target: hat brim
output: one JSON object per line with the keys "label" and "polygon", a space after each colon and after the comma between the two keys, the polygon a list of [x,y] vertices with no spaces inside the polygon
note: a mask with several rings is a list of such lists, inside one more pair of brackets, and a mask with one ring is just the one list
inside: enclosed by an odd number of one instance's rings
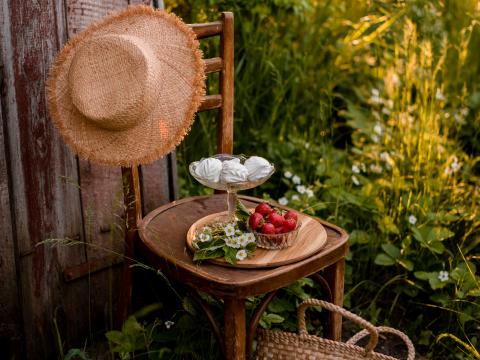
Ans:
{"label": "hat brim", "polygon": [[[70,40],[59,54],[51,68],[47,84],[47,95],[48,107],[53,121],[67,144],[82,158],[105,165],[118,166],[130,166],[152,162],[171,152],[182,140],[189,131],[205,91],[205,68],[198,42],[193,31],[174,14],[140,5],[129,7],[122,11],[114,13],[91,25],[87,29]],[[149,44],[162,64],[161,80],[161,90],[158,96],[158,100],[147,117],[131,128],[119,131],[108,130],[97,126],[76,109],[71,100],[68,82],[68,72],[76,50],[89,38],[107,34],[127,34],[140,37]]]}

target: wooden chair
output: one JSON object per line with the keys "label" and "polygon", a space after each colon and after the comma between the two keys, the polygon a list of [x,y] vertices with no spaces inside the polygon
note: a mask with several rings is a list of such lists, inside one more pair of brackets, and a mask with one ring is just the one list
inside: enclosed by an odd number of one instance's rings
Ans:
{"label": "wooden chair", "polygon": [[[122,169],[124,184],[124,196],[126,208],[126,258],[133,258],[135,244],[136,255],[139,255],[151,265],[160,269],[168,276],[192,288],[193,296],[205,312],[222,349],[226,359],[244,359],[250,354],[250,346],[261,316],[279,289],[286,286],[303,277],[313,277],[325,290],[329,301],[341,306],[343,302],[344,266],[348,235],[341,229],[333,225],[317,219],[326,228],[328,236],[327,245],[318,253],[302,261],[288,265],[266,269],[247,269],[229,268],[207,263],[199,265],[193,263],[191,254],[186,250],[185,239],[187,231],[195,221],[209,214],[225,210],[225,194],[220,194],[182,199],[158,208],[142,219],[138,167]],[[234,47],[233,14],[225,11],[218,22],[190,25],[200,39],[220,35],[220,57],[205,60],[207,73],[220,72],[220,95],[206,95],[199,111],[218,109],[217,149],[218,153],[233,153],[233,101]],[[224,322],[223,331],[215,319],[207,303],[198,295],[197,291],[203,291],[224,301]],[[131,274],[128,260],[124,268],[124,285],[119,315],[121,319],[126,319],[131,291]],[[262,294],[266,294],[255,311],[248,328],[245,316],[245,298]],[[327,331],[329,337],[336,340],[341,339],[341,318],[337,315],[329,315]],[[248,206],[254,206],[262,200],[256,198],[241,196],[243,202]]]}

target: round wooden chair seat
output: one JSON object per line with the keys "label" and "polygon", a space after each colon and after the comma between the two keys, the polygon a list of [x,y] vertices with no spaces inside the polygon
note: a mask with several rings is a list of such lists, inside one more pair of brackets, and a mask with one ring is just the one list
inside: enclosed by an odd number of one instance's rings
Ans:
{"label": "round wooden chair seat", "polygon": [[[348,235],[345,231],[336,226],[317,219],[325,228],[328,236],[326,246],[316,254],[299,262],[270,269],[249,269],[229,268],[205,262],[199,265],[192,261],[192,255],[187,249],[185,241],[188,229],[195,221],[209,214],[225,210],[226,202],[224,194],[218,195],[193,197],[183,199],[158,208],[147,215],[139,224],[140,243],[138,249],[148,261],[179,281],[199,290],[221,297],[231,297],[244,298],[269,292],[285,286],[300,278],[308,276],[342,259],[346,255]],[[251,197],[240,196],[246,206],[253,207],[263,200]]]}

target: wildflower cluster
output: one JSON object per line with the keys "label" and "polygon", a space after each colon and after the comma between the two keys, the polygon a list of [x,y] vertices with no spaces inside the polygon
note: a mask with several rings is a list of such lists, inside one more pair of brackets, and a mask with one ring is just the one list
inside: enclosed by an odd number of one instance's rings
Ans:
{"label": "wildflower cluster", "polygon": [[311,186],[306,185],[302,183],[300,176],[296,175],[289,171],[285,171],[283,175],[285,180],[293,190],[289,191],[283,196],[278,199],[279,204],[285,206],[291,202],[298,205],[302,202],[307,201],[315,196],[314,192]]}
{"label": "wildflower cluster", "polygon": [[214,223],[209,226],[205,226],[196,234],[193,245],[196,250],[194,256],[194,261],[197,261],[222,257],[228,262],[235,265],[237,261],[241,261],[252,255],[256,248],[255,237],[253,233],[245,230],[245,225],[240,221],[235,222],[221,223]]}

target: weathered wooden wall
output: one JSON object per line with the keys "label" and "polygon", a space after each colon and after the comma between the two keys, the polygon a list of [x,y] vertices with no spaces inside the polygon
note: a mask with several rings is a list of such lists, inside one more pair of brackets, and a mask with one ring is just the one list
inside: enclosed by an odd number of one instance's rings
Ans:
{"label": "weathered wooden wall", "polygon": [[[108,265],[119,262],[100,247],[122,253],[123,240],[119,233],[111,233],[113,223],[121,224],[122,202],[120,183],[120,169],[108,169],[77,159],[63,143],[49,120],[46,108],[44,88],[49,66],[67,38],[84,29],[89,23],[113,10],[122,9],[130,3],[152,4],[150,0],[42,0],[36,1],[4,0],[0,6],[0,116],[2,126],[0,130],[0,261],[0,345],[8,350],[7,358],[14,354],[29,359],[53,359],[57,353],[55,340],[58,332],[64,342],[65,348],[82,345],[95,328],[109,328],[114,313],[120,281],[118,267]],[[147,200],[144,205],[145,212],[175,197],[174,154],[142,169],[142,189]],[[63,246],[51,247],[37,244],[49,238],[72,238],[96,245]],[[88,268],[100,270],[88,276]]]}

